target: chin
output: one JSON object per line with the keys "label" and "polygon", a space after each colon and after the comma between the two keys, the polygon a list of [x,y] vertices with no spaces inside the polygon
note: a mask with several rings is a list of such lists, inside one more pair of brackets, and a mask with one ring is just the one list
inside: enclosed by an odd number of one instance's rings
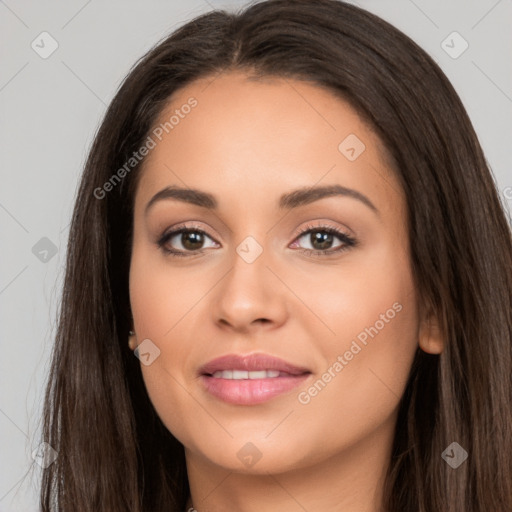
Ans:
{"label": "chin", "polygon": [[258,442],[259,440],[239,442],[231,440],[230,443],[216,446],[216,450],[212,451],[212,443],[205,447],[205,451],[200,451],[201,457],[208,459],[210,463],[226,470],[242,474],[260,475],[284,473],[296,469],[300,469],[305,463],[305,457],[298,453],[296,443],[289,443],[286,447],[277,448],[270,443]]}

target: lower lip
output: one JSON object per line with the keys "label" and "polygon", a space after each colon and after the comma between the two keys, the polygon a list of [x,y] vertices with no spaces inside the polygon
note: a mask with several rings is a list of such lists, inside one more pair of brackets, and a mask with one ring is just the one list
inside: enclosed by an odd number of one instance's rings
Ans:
{"label": "lower lip", "polygon": [[291,390],[303,383],[311,374],[302,374],[295,376],[281,377],[258,379],[242,379],[238,380],[232,379],[215,378],[207,375],[202,375],[201,380],[207,391],[212,395],[228,403],[240,405],[252,405],[262,403]]}

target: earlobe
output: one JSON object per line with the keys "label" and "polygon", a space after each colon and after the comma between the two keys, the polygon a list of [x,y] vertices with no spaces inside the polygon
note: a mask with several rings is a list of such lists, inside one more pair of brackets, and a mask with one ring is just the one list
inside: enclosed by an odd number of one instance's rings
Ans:
{"label": "earlobe", "polygon": [[431,354],[441,354],[444,348],[444,340],[438,321],[431,313],[423,322],[419,334],[419,347],[425,352]]}
{"label": "earlobe", "polygon": [[128,346],[132,351],[135,350],[136,346],[136,337],[134,332],[132,331],[130,331],[129,336]]}

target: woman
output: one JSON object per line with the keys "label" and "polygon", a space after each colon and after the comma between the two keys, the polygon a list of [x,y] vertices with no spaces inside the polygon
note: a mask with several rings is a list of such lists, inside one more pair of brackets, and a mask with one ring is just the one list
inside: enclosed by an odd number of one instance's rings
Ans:
{"label": "woman", "polygon": [[455,91],[437,65],[415,43],[387,23],[357,7],[336,1],[274,0],[254,4],[237,15],[215,11],[192,20],[150,51],[131,71],[112,102],[94,142],[82,178],[71,225],[62,308],[46,398],[43,437],[59,454],[42,476],[42,510],[168,511],[271,510],[504,512],[512,510],[512,372],[511,341],[512,237],[494,183],[472,125]]}

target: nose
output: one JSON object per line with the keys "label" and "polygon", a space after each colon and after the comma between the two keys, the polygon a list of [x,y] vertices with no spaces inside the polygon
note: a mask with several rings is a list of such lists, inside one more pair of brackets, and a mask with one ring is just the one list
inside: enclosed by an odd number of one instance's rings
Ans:
{"label": "nose", "polygon": [[286,287],[277,276],[279,272],[272,263],[269,254],[269,250],[265,250],[253,261],[242,253],[235,252],[231,269],[227,273],[221,280],[216,288],[216,294],[212,297],[214,320],[221,329],[230,329],[239,333],[248,333],[253,330],[277,328],[285,322],[288,314]]}

